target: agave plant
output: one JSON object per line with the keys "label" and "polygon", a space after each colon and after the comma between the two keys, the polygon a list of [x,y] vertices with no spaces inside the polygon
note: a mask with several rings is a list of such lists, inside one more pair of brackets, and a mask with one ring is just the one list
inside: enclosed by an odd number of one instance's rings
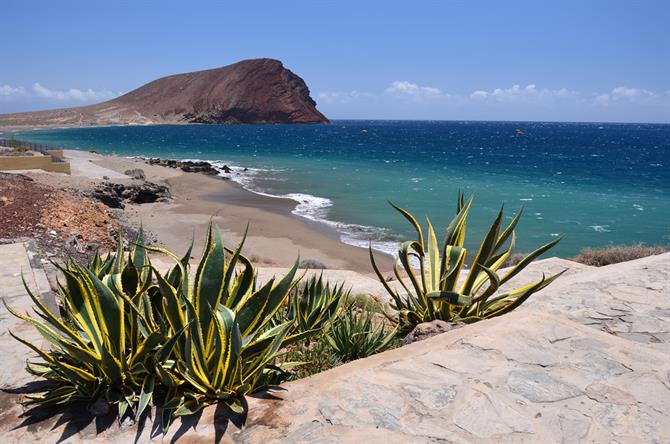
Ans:
{"label": "agave plant", "polygon": [[[194,413],[210,403],[223,401],[236,411],[241,411],[243,395],[268,385],[266,374],[278,350],[302,335],[287,336],[293,321],[271,326],[273,317],[297,282],[294,278],[298,262],[279,280],[271,280],[257,290],[255,270],[241,252],[244,241],[233,251],[224,248],[219,232],[210,225],[203,254],[191,284],[189,277],[189,261],[191,249],[181,258],[166,250],[143,245],[142,233],[126,258],[120,242],[117,252],[102,259],[97,253],[87,267],[71,262],[60,268],[66,280],[59,287],[60,317],[53,313],[25,286],[36,307],[37,318],[7,308],[14,315],[32,324],[51,346],[52,350],[44,350],[28,341],[15,337],[36,352],[41,360],[28,362],[27,371],[51,382],[47,392],[32,401],[44,405],[61,405],[83,400],[103,399],[118,405],[119,417],[124,416],[130,407],[138,419],[152,402],[162,406],[164,430],[172,416]],[[148,250],[166,254],[175,259],[175,265],[163,275],[150,264]]]}
{"label": "agave plant", "polygon": [[373,322],[373,313],[351,309],[345,309],[341,314],[336,322],[332,323],[325,338],[337,357],[343,362],[347,362],[367,357],[386,350],[393,346],[393,341],[396,337],[396,331],[386,332],[383,327]]}
{"label": "agave plant", "polygon": [[156,272],[158,293],[161,297],[166,329],[174,333],[185,331],[174,347],[175,365],[169,369],[161,369],[164,377],[169,380],[170,394],[163,408],[174,409],[177,416],[195,413],[208,404],[224,400],[234,411],[242,411],[241,398],[248,393],[263,387],[267,380],[264,376],[267,366],[273,359],[280,348],[299,337],[287,337],[293,321],[271,326],[273,318],[297,282],[294,278],[299,261],[277,282],[273,278],[257,290],[255,272],[250,261],[240,253],[244,238],[235,251],[225,249],[218,230],[213,230],[210,224],[203,252],[192,285],[188,283],[188,270],[183,261],[165,250],[157,248],[149,249],[167,254],[175,259],[176,265],[164,277]]}
{"label": "agave plant", "polygon": [[284,310],[278,311],[276,322],[283,322],[292,321],[292,326],[290,330],[291,335],[303,334],[309,338],[329,325],[336,314],[341,302],[349,297],[350,290],[344,290],[344,283],[332,286],[329,282],[324,280],[322,274],[318,276],[313,276],[303,284],[295,287],[288,297],[288,302]]}
{"label": "agave plant", "polygon": [[[64,285],[59,285],[60,317],[52,312],[33,294],[24,281],[26,290],[36,306],[35,311],[40,319],[20,313],[5,305],[12,314],[32,324],[53,349],[45,350],[12,334],[18,340],[36,352],[41,362],[27,362],[27,371],[52,383],[46,394],[31,397],[32,402],[42,405],[62,405],[81,400],[105,399],[111,403],[117,403],[121,417],[128,408],[134,409],[138,418],[152,399],[155,383],[155,367],[164,365],[171,353],[178,335],[167,337],[155,322],[149,312],[147,290],[151,283],[151,272],[145,250],[141,245],[136,245],[124,259],[121,240],[116,254],[108,257],[104,262],[96,255],[89,268],[70,262],[60,268],[65,280]],[[137,243],[142,244],[142,232]]]}
{"label": "agave plant", "polygon": [[[532,295],[553,282],[562,272],[516,289],[500,293],[499,288],[519,273],[536,258],[557,244],[561,238],[556,239],[536,249],[508,271],[501,275],[497,273],[512,253],[515,246],[515,230],[522,213],[518,213],[507,226],[503,226],[504,214],[502,207],[482,242],[465,276],[461,283],[462,273],[467,270],[465,266],[467,251],[464,247],[467,219],[473,200],[472,196],[466,202],[463,194],[459,193],[456,216],[447,227],[441,249],[431,222],[427,219],[427,232],[425,237],[421,226],[413,215],[400,207],[390,204],[410,222],[417,234],[418,239],[404,242],[398,252],[398,257],[394,265],[394,273],[405,294],[391,287],[384,278],[375,262],[373,252],[369,249],[372,265],[380,281],[393,300],[392,308],[397,311],[400,331],[407,332],[420,323],[435,320],[471,322],[502,315],[518,307]],[[405,271],[407,283],[401,275],[400,266]],[[413,265],[418,264],[418,271]]]}

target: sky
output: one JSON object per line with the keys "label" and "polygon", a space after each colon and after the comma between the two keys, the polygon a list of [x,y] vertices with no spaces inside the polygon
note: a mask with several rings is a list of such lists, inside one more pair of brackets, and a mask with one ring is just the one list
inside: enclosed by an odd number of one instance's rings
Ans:
{"label": "sky", "polygon": [[332,119],[526,120],[670,123],[670,1],[567,0],[557,1],[354,1],[178,1],[61,1],[3,0],[0,9],[4,37],[0,41],[0,113],[76,106],[110,99],[162,76],[222,66],[244,59],[266,57],[278,59],[306,81],[320,111]]}

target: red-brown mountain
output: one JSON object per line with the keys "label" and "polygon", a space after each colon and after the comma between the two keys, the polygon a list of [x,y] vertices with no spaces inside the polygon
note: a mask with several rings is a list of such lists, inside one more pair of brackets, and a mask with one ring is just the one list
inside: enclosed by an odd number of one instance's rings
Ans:
{"label": "red-brown mountain", "polygon": [[325,123],[329,120],[316,109],[316,104],[310,96],[308,87],[300,77],[284,67],[280,61],[271,59],[254,59],[242,61],[220,68],[174,75],[155,80],[119,97],[99,104],[72,108],[0,115],[0,126],[5,127],[67,125],[99,125],[133,123],[137,124],[148,123]]}

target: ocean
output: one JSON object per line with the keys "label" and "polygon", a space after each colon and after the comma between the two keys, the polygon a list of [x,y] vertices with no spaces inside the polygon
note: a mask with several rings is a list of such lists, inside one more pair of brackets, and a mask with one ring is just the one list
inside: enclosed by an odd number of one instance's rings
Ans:
{"label": "ocean", "polygon": [[522,206],[525,214],[517,229],[517,251],[528,252],[562,234],[564,238],[551,254],[566,257],[577,254],[582,248],[635,243],[670,244],[670,125],[656,124],[443,121],[337,121],[326,125],[189,125],[97,127],[30,131],[14,134],[17,139],[117,155],[208,160],[221,167],[225,164],[235,169],[231,177],[252,191],[296,200],[295,214],[329,224],[338,230],[344,243],[366,247],[371,240],[375,248],[389,252],[396,250],[399,240],[413,238],[413,230],[403,218],[388,205],[389,200],[409,210],[423,220],[428,215],[440,233],[454,215],[459,189],[476,197],[469,223],[467,247],[476,247],[503,203],[509,220]]}

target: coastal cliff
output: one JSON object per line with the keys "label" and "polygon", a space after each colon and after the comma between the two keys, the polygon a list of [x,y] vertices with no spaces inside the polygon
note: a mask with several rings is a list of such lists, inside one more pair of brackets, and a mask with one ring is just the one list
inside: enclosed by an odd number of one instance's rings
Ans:
{"label": "coastal cliff", "polygon": [[309,89],[303,79],[283,66],[280,61],[271,59],[252,59],[213,69],[174,75],[157,79],[115,99],[98,104],[72,108],[0,115],[0,127],[48,126],[173,123],[202,123],[206,124],[237,123],[327,123],[328,119],[316,109],[316,104],[310,96]]}

